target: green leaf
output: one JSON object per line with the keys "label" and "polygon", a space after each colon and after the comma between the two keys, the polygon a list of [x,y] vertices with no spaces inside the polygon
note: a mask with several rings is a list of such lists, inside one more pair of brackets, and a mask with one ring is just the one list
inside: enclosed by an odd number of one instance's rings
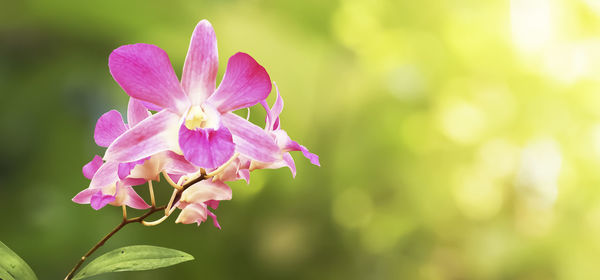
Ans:
{"label": "green leaf", "polygon": [[37,278],[35,274],[26,262],[22,259],[13,251],[0,241],[0,279],[9,280],[36,280]]}
{"label": "green leaf", "polygon": [[149,270],[174,265],[183,262],[193,260],[194,257],[184,252],[172,249],[146,245],[138,245],[119,248],[109,252],[97,258],[91,262],[83,269],[75,275],[74,280],[82,279],[101,274],[112,272]]}

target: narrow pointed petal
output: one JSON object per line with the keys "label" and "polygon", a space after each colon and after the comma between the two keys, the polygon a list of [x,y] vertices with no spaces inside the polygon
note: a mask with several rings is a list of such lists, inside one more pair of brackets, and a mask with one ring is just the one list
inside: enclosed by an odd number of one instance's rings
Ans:
{"label": "narrow pointed petal", "polygon": [[130,128],[133,127],[143,120],[151,116],[151,114],[141,101],[138,100],[134,98],[130,98],[128,105],[127,120],[128,118],[128,125]]}
{"label": "narrow pointed petal", "polygon": [[296,168],[295,163],[292,157],[289,153],[285,153],[283,156],[283,161],[285,164],[290,170],[292,174],[293,178],[295,178],[296,174]]}
{"label": "narrow pointed petal", "polygon": [[184,90],[192,104],[199,105],[211,95],[215,90],[217,70],[218,70],[218,54],[216,36],[213,28],[207,20],[202,20],[197,25],[192,35],[188,51],[184,65],[182,77],[182,85]]}
{"label": "narrow pointed petal", "polygon": [[213,225],[216,227],[221,230],[221,227],[219,223],[218,222],[216,215],[210,211],[206,211],[208,212],[208,216],[210,216],[211,217],[213,221]]}
{"label": "narrow pointed petal", "polygon": [[283,100],[279,92],[276,84],[274,82],[276,88],[277,96],[276,100],[272,108],[270,108],[265,100],[260,101],[260,103],[266,111],[266,123],[265,128],[268,130],[275,130],[279,128],[279,116],[283,109]]}
{"label": "narrow pointed petal", "polygon": [[232,137],[232,135],[227,128],[221,127],[218,129],[197,129],[191,130],[186,127],[185,124],[182,124],[179,133],[179,145],[185,158],[193,164],[207,169],[216,168],[229,160],[229,158],[234,154],[235,146]]}
{"label": "narrow pointed petal", "polygon": [[121,114],[116,110],[111,110],[100,117],[97,122],[95,127],[94,138],[96,144],[102,147],[107,147],[119,136],[127,130],[127,128],[123,121]]}
{"label": "narrow pointed petal", "polygon": [[320,166],[319,156],[315,154],[310,152],[305,146],[299,145],[300,147],[300,149],[305,157],[310,160],[311,164],[321,167]]}
{"label": "narrow pointed petal", "polygon": [[95,155],[93,159],[90,162],[83,166],[82,170],[83,174],[86,178],[91,180],[92,179],[94,175],[102,165],[103,161],[101,157],[97,155]]}
{"label": "narrow pointed petal", "polygon": [[146,209],[150,207],[137,193],[132,187],[127,187],[126,191],[127,193],[127,199],[126,197],[124,204],[132,208],[139,209]]}
{"label": "narrow pointed petal", "polygon": [[130,96],[153,104],[163,108],[167,108],[178,113],[183,113],[190,104],[179,82],[168,57],[165,51],[153,45],[139,43],[135,44],[122,46],[116,49],[110,54],[109,61],[109,66],[111,74],[115,80],[125,91]]}
{"label": "narrow pointed petal", "polygon": [[98,210],[102,208],[116,199],[114,195],[106,195],[100,190],[98,190],[95,194],[91,196],[90,200],[90,204],[93,209]]}
{"label": "narrow pointed petal", "polygon": [[74,197],[73,197],[72,201],[77,203],[80,204],[89,204],[92,196],[100,190],[98,189],[93,189],[87,188],[80,192]]}
{"label": "narrow pointed petal", "polygon": [[230,130],[233,135],[233,140],[236,145],[236,151],[254,160],[265,162],[272,162],[282,158],[279,147],[276,144],[272,137],[270,137],[266,131],[242,118],[232,113],[228,113],[223,115],[222,116],[222,123]]}
{"label": "narrow pointed petal", "polygon": [[226,71],[222,81],[215,93],[209,97],[208,102],[214,106],[222,113],[252,106],[265,99],[269,94],[271,90],[271,83],[270,78],[265,69],[260,65],[250,56],[244,53],[237,53],[229,59]]}
{"label": "narrow pointed petal", "polygon": [[134,127],[130,129],[115,140],[108,148],[104,157],[106,161],[129,162],[136,161],[166,150],[178,150],[177,137],[177,129],[179,126],[179,117],[175,114],[167,110],[163,110],[144,120]]}

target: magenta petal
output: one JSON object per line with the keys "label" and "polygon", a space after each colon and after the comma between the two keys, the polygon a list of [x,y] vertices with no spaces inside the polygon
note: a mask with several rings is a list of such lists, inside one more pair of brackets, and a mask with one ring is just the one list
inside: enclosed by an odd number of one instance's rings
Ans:
{"label": "magenta petal", "polygon": [[93,159],[90,162],[83,166],[82,170],[83,174],[86,178],[91,180],[92,179],[94,175],[103,164],[103,161],[101,157],[97,155],[95,155]]}
{"label": "magenta petal", "polygon": [[123,121],[121,114],[115,110],[111,110],[101,116],[98,120],[96,124],[95,130],[94,137],[96,144],[102,147],[107,147],[119,136],[127,130],[127,128]]}
{"label": "magenta petal", "polygon": [[295,179],[296,174],[296,170],[295,163],[292,157],[289,153],[285,153],[283,156],[283,160],[285,164],[290,170],[292,174],[292,175]]}
{"label": "magenta petal", "polygon": [[279,92],[276,84],[275,84],[277,95],[276,100],[272,108],[269,108],[268,103],[264,100],[260,101],[260,103],[266,111],[266,126],[265,126],[267,130],[275,130],[279,128],[279,116],[283,109],[283,100]]}
{"label": "magenta petal", "polygon": [[98,192],[98,189],[93,189],[87,188],[77,194],[72,200],[72,201],[77,203],[80,204],[89,204],[92,196],[93,195],[97,192]]}
{"label": "magenta petal", "polygon": [[216,78],[218,67],[218,55],[216,37],[214,30],[210,23],[206,20],[202,20],[197,25],[192,35],[182,74],[182,85],[184,90],[187,94],[192,104],[199,105],[211,95],[215,90]]}
{"label": "magenta petal", "polygon": [[98,210],[110,203],[114,201],[116,199],[114,195],[104,195],[101,190],[98,190],[95,194],[91,196],[90,200],[90,204],[93,209]]}
{"label": "magenta petal", "polygon": [[148,110],[155,111],[161,111],[163,108],[154,104],[141,100],[137,100],[140,101]]}
{"label": "magenta petal", "polygon": [[229,160],[234,153],[235,147],[231,134],[227,128],[221,126],[219,129],[199,129],[191,130],[186,127],[185,124],[182,124],[179,131],[179,145],[186,159],[197,166],[209,169],[212,168],[216,168]]}
{"label": "magenta petal", "polygon": [[106,161],[129,162],[139,160],[165,150],[177,150],[177,130],[179,118],[177,115],[167,110],[162,110],[141,122],[137,125],[127,131],[115,140],[108,148],[104,157]]}
{"label": "magenta petal", "polygon": [[301,145],[300,144],[300,149],[305,157],[310,160],[310,161],[312,164],[320,167],[320,165],[319,156],[313,153],[309,152],[309,150],[305,147]]}
{"label": "magenta petal", "polygon": [[243,53],[237,53],[229,59],[227,68],[222,81],[215,93],[209,97],[208,102],[218,109],[219,112],[223,113],[238,109],[252,106],[265,99],[269,94],[271,90],[271,83],[270,78],[265,69],[260,65],[251,57],[247,54]]}
{"label": "magenta petal", "polygon": [[272,162],[281,159],[280,149],[266,131],[242,118],[232,113],[229,113],[222,115],[222,123],[230,130],[233,135],[233,140],[236,146],[236,151],[254,160],[265,162]]}
{"label": "magenta petal", "polygon": [[128,125],[130,128],[134,126],[145,119],[152,115],[151,114],[141,101],[134,98],[130,98],[128,105],[127,120],[128,118]]}
{"label": "magenta petal", "polygon": [[135,44],[122,46],[116,49],[110,54],[109,61],[109,66],[111,74],[118,84],[124,89],[126,93],[132,97],[155,104],[163,108],[168,108],[178,113],[182,113],[187,109],[189,102],[182,88],[172,67],[168,56],[165,51],[153,45],[145,44]]}
{"label": "magenta petal", "polygon": [[211,217],[213,221],[213,225],[219,229],[221,229],[221,227],[219,223],[218,222],[216,215],[210,211],[207,211],[208,216],[210,216]]}
{"label": "magenta petal", "polygon": [[132,187],[126,187],[127,195],[127,197],[124,204],[132,208],[139,209],[146,209],[150,207],[135,191]]}
{"label": "magenta petal", "polygon": [[207,206],[212,208],[213,209],[217,209],[220,202],[219,200],[209,200],[204,203],[207,205]]}

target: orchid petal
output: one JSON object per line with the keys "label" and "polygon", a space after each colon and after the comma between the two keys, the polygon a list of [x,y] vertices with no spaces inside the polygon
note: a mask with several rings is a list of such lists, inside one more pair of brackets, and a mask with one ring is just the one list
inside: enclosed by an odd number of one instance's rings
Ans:
{"label": "orchid petal", "polygon": [[114,201],[115,201],[116,197],[113,195],[106,195],[100,190],[98,190],[95,194],[91,196],[90,200],[90,204],[93,209],[98,210],[102,208],[108,204]]}
{"label": "orchid petal", "polygon": [[320,166],[319,156],[315,154],[310,152],[305,146],[299,145],[300,147],[300,149],[305,157],[310,160],[311,164],[321,167]]}
{"label": "orchid petal", "polygon": [[100,167],[91,180],[90,184],[90,188],[98,188],[113,184],[119,180],[118,173],[118,168],[119,162],[106,162]]}
{"label": "orchid petal", "polygon": [[107,147],[119,136],[127,130],[127,128],[123,121],[121,114],[116,110],[111,110],[101,116],[98,120],[95,127],[94,138],[96,144],[102,147]]}
{"label": "orchid petal", "polygon": [[232,197],[232,192],[231,188],[222,182],[216,181],[208,181],[204,180],[197,183],[191,186],[182,193],[181,200],[188,203],[203,203],[210,200],[230,200]]}
{"label": "orchid petal", "polygon": [[185,159],[185,157],[170,151],[167,151],[159,155],[162,162],[162,168],[169,174],[187,174],[197,172],[198,168]]}
{"label": "orchid petal", "polygon": [[179,131],[179,145],[186,159],[197,166],[205,168],[215,168],[226,162],[234,153],[235,147],[231,134],[228,129],[222,126],[216,130],[211,128],[190,130],[183,124],[182,124]]}
{"label": "orchid petal", "polygon": [[124,202],[126,203],[124,204],[132,208],[139,209],[146,209],[150,207],[135,191],[132,187],[127,187],[126,190],[127,197]]}
{"label": "orchid petal", "polygon": [[221,227],[219,223],[218,222],[216,215],[210,211],[206,211],[209,212],[206,214],[211,217],[213,221],[213,225],[219,229],[221,230]]}
{"label": "orchid petal", "polygon": [[230,130],[233,135],[233,140],[236,145],[236,151],[254,160],[265,162],[272,162],[281,159],[280,149],[266,131],[231,112],[226,114],[222,115],[222,123]]}
{"label": "orchid petal", "polygon": [[158,105],[163,108],[167,108],[178,113],[182,113],[187,109],[189,102],[182,88],[172,67],[168,56],[165,51],[153,45],[139,43],[135,44],[122,46],[114,50],[109,57],[109,65],[110,71],[114,79],[125,91],[129,96]]}
{"label": "orchid petal", "polygon": [[213,209],[217,209],[219,205],[220,201],[218,200],[209,200],[204,203],[209,207]]}
{"label": "orchid petal", "polygon": [[97,155],[95,155],[93,159],[90,162],[83,166],[82,170],[83,174],[86,178],[91,180],[92,179],[94,175],[103,164],[103,161],[101,157]]}
{"label": "orchid petal", "polygon": [[199,105],[211,95],[215,90],[216,78],[218,67],[218,54],[216,36],[213,28],[207,20],[202,20],[197,25],[192,35],[188,51],[184,65],[181,83],[183,88],[192,104]]}
{"label": "orchid petal", "polygon": [[136,161],[123,163],[119,163],[118,168],[118,175],[119,179],[123,180],[124,179],[131,174],[133,169],[138,165],[141,165],[145,163],[151,157],[147,157]]}
{"label": "orchid petal", "polygon": [[265,128],[270,131],[275,130],[279,128],[279,116],[283,109],[283,100],[279,92],[277,85],[274,82],[276,88],[277,96],[276,100],[271,109],[265,99],[260,102],[266,112],[266,123]]}
{"label": "orchid petal", "polygon": [[128,105],[127,119],[129,128],[133,127],[143,120],[151,116],[151,114],[141,101],[133,98],[130,98]]}
{"label": "orchid petal", "polygon": [[92,196],[100,190],[96,189],[87,188],[79,192],[74,198],[73,196],[72,201],[77,203],[80,204],[89,204]]}
{"label": "orchid petal", "polygon": [[179,215],[175,222],[177,223],[190,224],[195,222],[199,225],[206,220],[208,211],[206,205],[202,203],[192,203],[194,204],[189,204],[185,206]]}
{"label": "orchid petal", "polygon": [[226,71],[222,81],[215,93],[209,97],[208,102],[217,108],[219,112],[223,113],[238,109],[252,106],[265,99],[269,94],[271,90],[271,85],[270,78],[265,69],[260,65],[250,56],[244,53],[237,53],[229,59]]}
{"label": "orchid petal", "polygon": [[146,109],[153,111],[161,111],[163,108],[157,105],[153,104],[152,103],[137,99],[143,104]]}
{"label": "orchid petal", "polygon": [[292,174],[293,178],[295,178],[296,174],[296,169],[294,160],[290,154],[289,153],[285,153],[283,156],[283,161],[285,165],[289,168]]}
{"label": "orchid petal", "polygon": [[141,122],[127,131],[115,140],[108,148],[105,154],[104,159],[108,161],[129,162],[138,160],[166,150],[178,150],[177,141],[177,133],[176,128],[178,127],[179,117],[175,114],[167,110],[162,110]]}

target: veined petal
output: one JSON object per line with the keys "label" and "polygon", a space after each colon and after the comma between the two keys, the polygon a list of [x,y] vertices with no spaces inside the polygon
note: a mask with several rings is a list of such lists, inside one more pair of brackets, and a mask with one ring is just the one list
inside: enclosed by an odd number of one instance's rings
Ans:
{"label": "veined petal", "polygon": [[92,196],[93,195],[99,191],[99,189],[93,189],[87,188],[77,194],[72,200],[72,201],[77,203],[80,204],[89,204]]}
{"label": "veined petal", "polygon": [[126,187],[126,194],[127,196],[124,201],[124,204],[132,208],[139,209],[146,209],[150,207],[137,193],[132,187]]}
{"label": "veined petal", "polygon": [[199,105],[211,95],[215,90],[217,70],[218,70],[218,54],[216,36],[213,28],[207,20],[202,20],[197,25],[192,35],[183,70],[182,78],[181,82],[184,90],[192,104]]}
{"label": "veined petal", "polygon": [[101,116],[98,120],[95,127],[94,138],[96,144],[102,147],[107,147],[119,136],[125,132],[127,128],[123,121],[121,114],[116,110],[111,110]]}
{"label": "veined petal", "polygon": [[127,114],[128,124],[129,128],[133,127],[140,122],[145,119],[152,115],[151,114],[141,101],[134,98],[130,98],[128,105],[128,110]]}
{"label": "veined petal", "polygon": [[234,55],[229,59],[226,71],[222,81],[215,93],[209,97],[208,102],[217,108],[219,112],[223,113],[252,106],[265,99],[269,94],[271,90],[271,83],[270,78],[266,70],[247,54],[239,52]]}
{"label": "veined petal", "polygon": [[231,134],[228,129],[222,126],[218,129],[206,128],[202,128],[191,130],[187,128],[185,124],[182,124],[179,131],[179,145],[186,159],[197,166],[209,169],[211,168],[215,168],[226,162],[234,153],[235,147]]}
{"label": "veined petal", "polygon": [[83,174],[86,178],[91,180],[92,179],[94,175],[103,164],[103,161],[101,157],[97,155],[95,155],[93,159],[90,162],[83,166],[82,170]]}
{"label": "veined petal", "polygon": [[109,57],[109,66],[111,74],[115,80],[125,91],[130,96],[141,100],[146,101],[181,114],[188,108],[189,102],[179,82],[168,57],[165,51],[153,45],[137,43],[139,44],[126,45],[119,47],[112,52]]}
{"label": "veined petal", "polygon": [[105,162],[98,170],[95,174],[91,180],[90,184],[90,188],[98,188],[113,184],[119,180],[118,173],[118,168],[119,162]]}
{"label": "veined petal", "polygon": [[266,131],[231,112],[226,114],[222,115],[222,123],[230,130],[233,135],[233,140],[236,145],[236,151],[254,160],[265,162],[272,162],[281,159],[280,149]]}
{"label": "veined petal", "polygon": [[137,125],[127,131],[115,140],[108,148],[104,157],[106,161],[129,162],[138,160],[166,150],[178,150],[177,139],[177,129],[179,125],[179,116],[167,110],[162,110],[141,122]]}

